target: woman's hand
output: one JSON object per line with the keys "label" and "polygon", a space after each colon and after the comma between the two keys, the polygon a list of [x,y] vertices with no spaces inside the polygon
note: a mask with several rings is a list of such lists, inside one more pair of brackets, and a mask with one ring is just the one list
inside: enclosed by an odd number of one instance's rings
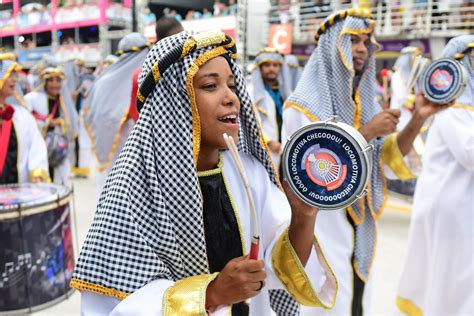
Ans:
{"label": "woman's hand", "polygon": [[257,295],[263,286],[262,286],[267,274],[263,270],[264,264],[262,260],[249,260],[247,255],[235,258],[227,263],[223,269],[216,278],[208,285],[206,293],[206,306],[215,307],[223,304],[228,305],[238,303]]}
{"label": "woman's hand", "polygon": [[58,125],[61,125],[61,118],[54,118],[56,119],[51,119],[50,123],[49,124],[50,127],[54,127]]}
{"label": "woman's hand", "polygon": [[415,106],[415,112],[413,116],[414,117],[419,117],[419,119],[423,120],[423,122],[431,116],[451,106],[454,102],[452,102],[445,104],[437,104],[430,101],[420,92],[416,97]]}

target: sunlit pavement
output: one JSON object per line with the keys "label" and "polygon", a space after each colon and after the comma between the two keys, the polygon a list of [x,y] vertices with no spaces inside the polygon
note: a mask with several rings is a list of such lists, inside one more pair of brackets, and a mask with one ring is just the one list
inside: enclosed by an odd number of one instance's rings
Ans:
{"label": "sunlit pavement", "polygon": [[[372,293],[372,313],[378,315],[401,315],[398,311],[395,304],[396,292],[399,278],[406,253],[411,203],[396,196],[390,195],[387,207],[379,220],[378,245],[372,276],[375,278]],[[89,227],[93,219],[96,201],[95,175],[87,179],[74,179],[75,213],[77,232],[77,241],[79,245],[83,243]],[[76,291],[70,298],[54,306],[35,313],[32,315],[80,315],[80,294]]]}

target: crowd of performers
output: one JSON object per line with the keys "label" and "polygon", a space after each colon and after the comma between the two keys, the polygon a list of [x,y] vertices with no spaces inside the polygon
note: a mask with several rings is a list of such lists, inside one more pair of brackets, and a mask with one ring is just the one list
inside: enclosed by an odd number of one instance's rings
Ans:
{"label": "crowd of performers", "polygon": [[[61,67],[47,59],[26,75],[10,55],[0,55],[0,184],[49,181],[70,186],[70,172],[87,177],[92,151],[97,159],[99,196],[94,220],[81,251],[70,286],[81,291],[83,314],[224,315],[367,315],[371,312],[372,266],[377,246],[377,222],[387,201],[387,180],[412,181],[418,176],[414,198],[407,259],[400,279],[397,306],[408,315],[457,315],[474,313],[473,210],[474,160],[474,35],[459,36],[449,41],[441,55],[458,60],[468,73],[467,87],[458,99],[437,105],[425,99],[413,74],[422,60],[420,51],[412,46],[404,49],[379,97],[376,83],[374,22],[364,10],[352,9],[331,14],[315,33],[316,47],[303,70],[295,57],[270,48],[260,50],[254,61],[249,82],[235,61],[237,53],[233,39],[219,31],[197,34],[186,31],[173,18],[165,18],[156,23],[162,36],[154,45],[135,32],[120,40],[118,58],[108,58],[108,68],[95,73],[77,59]],[[334,116],[357,129],[374,148],[372,155],[373,168],[366,195],[348,208],[325,213],[306,204],[293,194],[281,174],[281,155],[287,139],[295,131],[312,122],[329,120]],[[250,206],[238,172],[222,136],[225,132],[235,139],[256,205],[260,234],[259,259],[248,259],[253,227]]]}

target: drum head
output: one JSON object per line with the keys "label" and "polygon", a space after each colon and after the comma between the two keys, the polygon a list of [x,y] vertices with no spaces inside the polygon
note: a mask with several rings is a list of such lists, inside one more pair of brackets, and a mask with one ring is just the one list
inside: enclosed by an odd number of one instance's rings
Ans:
{"label": "drum head", "polygon": [[432,102],[440,104],[447,103],[456,99],[462,94],[466,86],[467,80],[467,75],[465,70],[461,64],[453,59],[443,58],[434,62],[429,66],[424,74],[422,87],[424,96]]}
{"label": "drum head", "polygon": [[365,190],[371,171],[371,162],[367,153],[371,148],[357,130],[347,124],[330,122],[317,122],[306,126],[294,133],[289,139],[285,147],[282,160],[284,175],[295,194],[308,204],[324,210],[333,210],[347,207],[357,200]]}
{"label": "drum head", "polygon": [[64,197],[70,193],[70,191],[67,187],[53,184],[41,184],[25,183],[23,184],[0,185],[0,213],[6,212],[18,209],[25,209],[53,202]]}

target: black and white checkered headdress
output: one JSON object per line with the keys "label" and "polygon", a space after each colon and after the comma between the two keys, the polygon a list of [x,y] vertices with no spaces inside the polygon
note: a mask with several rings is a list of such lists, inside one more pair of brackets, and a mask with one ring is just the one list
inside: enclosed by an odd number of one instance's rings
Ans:
{"label": "black and white checkered headdress", "polygon": [[140,86],[138,96],[140,117],[108,178],[99,201],[93,224],[88,234],[73,275],[71,287],[123,298],[156,278],[177,280],[194,275],[209,273],[202,217],[202,202],[196,168],[200,145],[200,120],[194,96],[193,78],[201,65],[217,56],[226,56],[234,76],[237,92],[241,105],[239,120],[240,125],[238,149],[253,156],[267,169],[270,180],[277,184],[278,180],[261,140],[261,134],[246,87],[243,74],[235,62],[235,45],[232,39],[220,31],[194,35],[187,31],[161,40],[148,53],[139,80]]}

